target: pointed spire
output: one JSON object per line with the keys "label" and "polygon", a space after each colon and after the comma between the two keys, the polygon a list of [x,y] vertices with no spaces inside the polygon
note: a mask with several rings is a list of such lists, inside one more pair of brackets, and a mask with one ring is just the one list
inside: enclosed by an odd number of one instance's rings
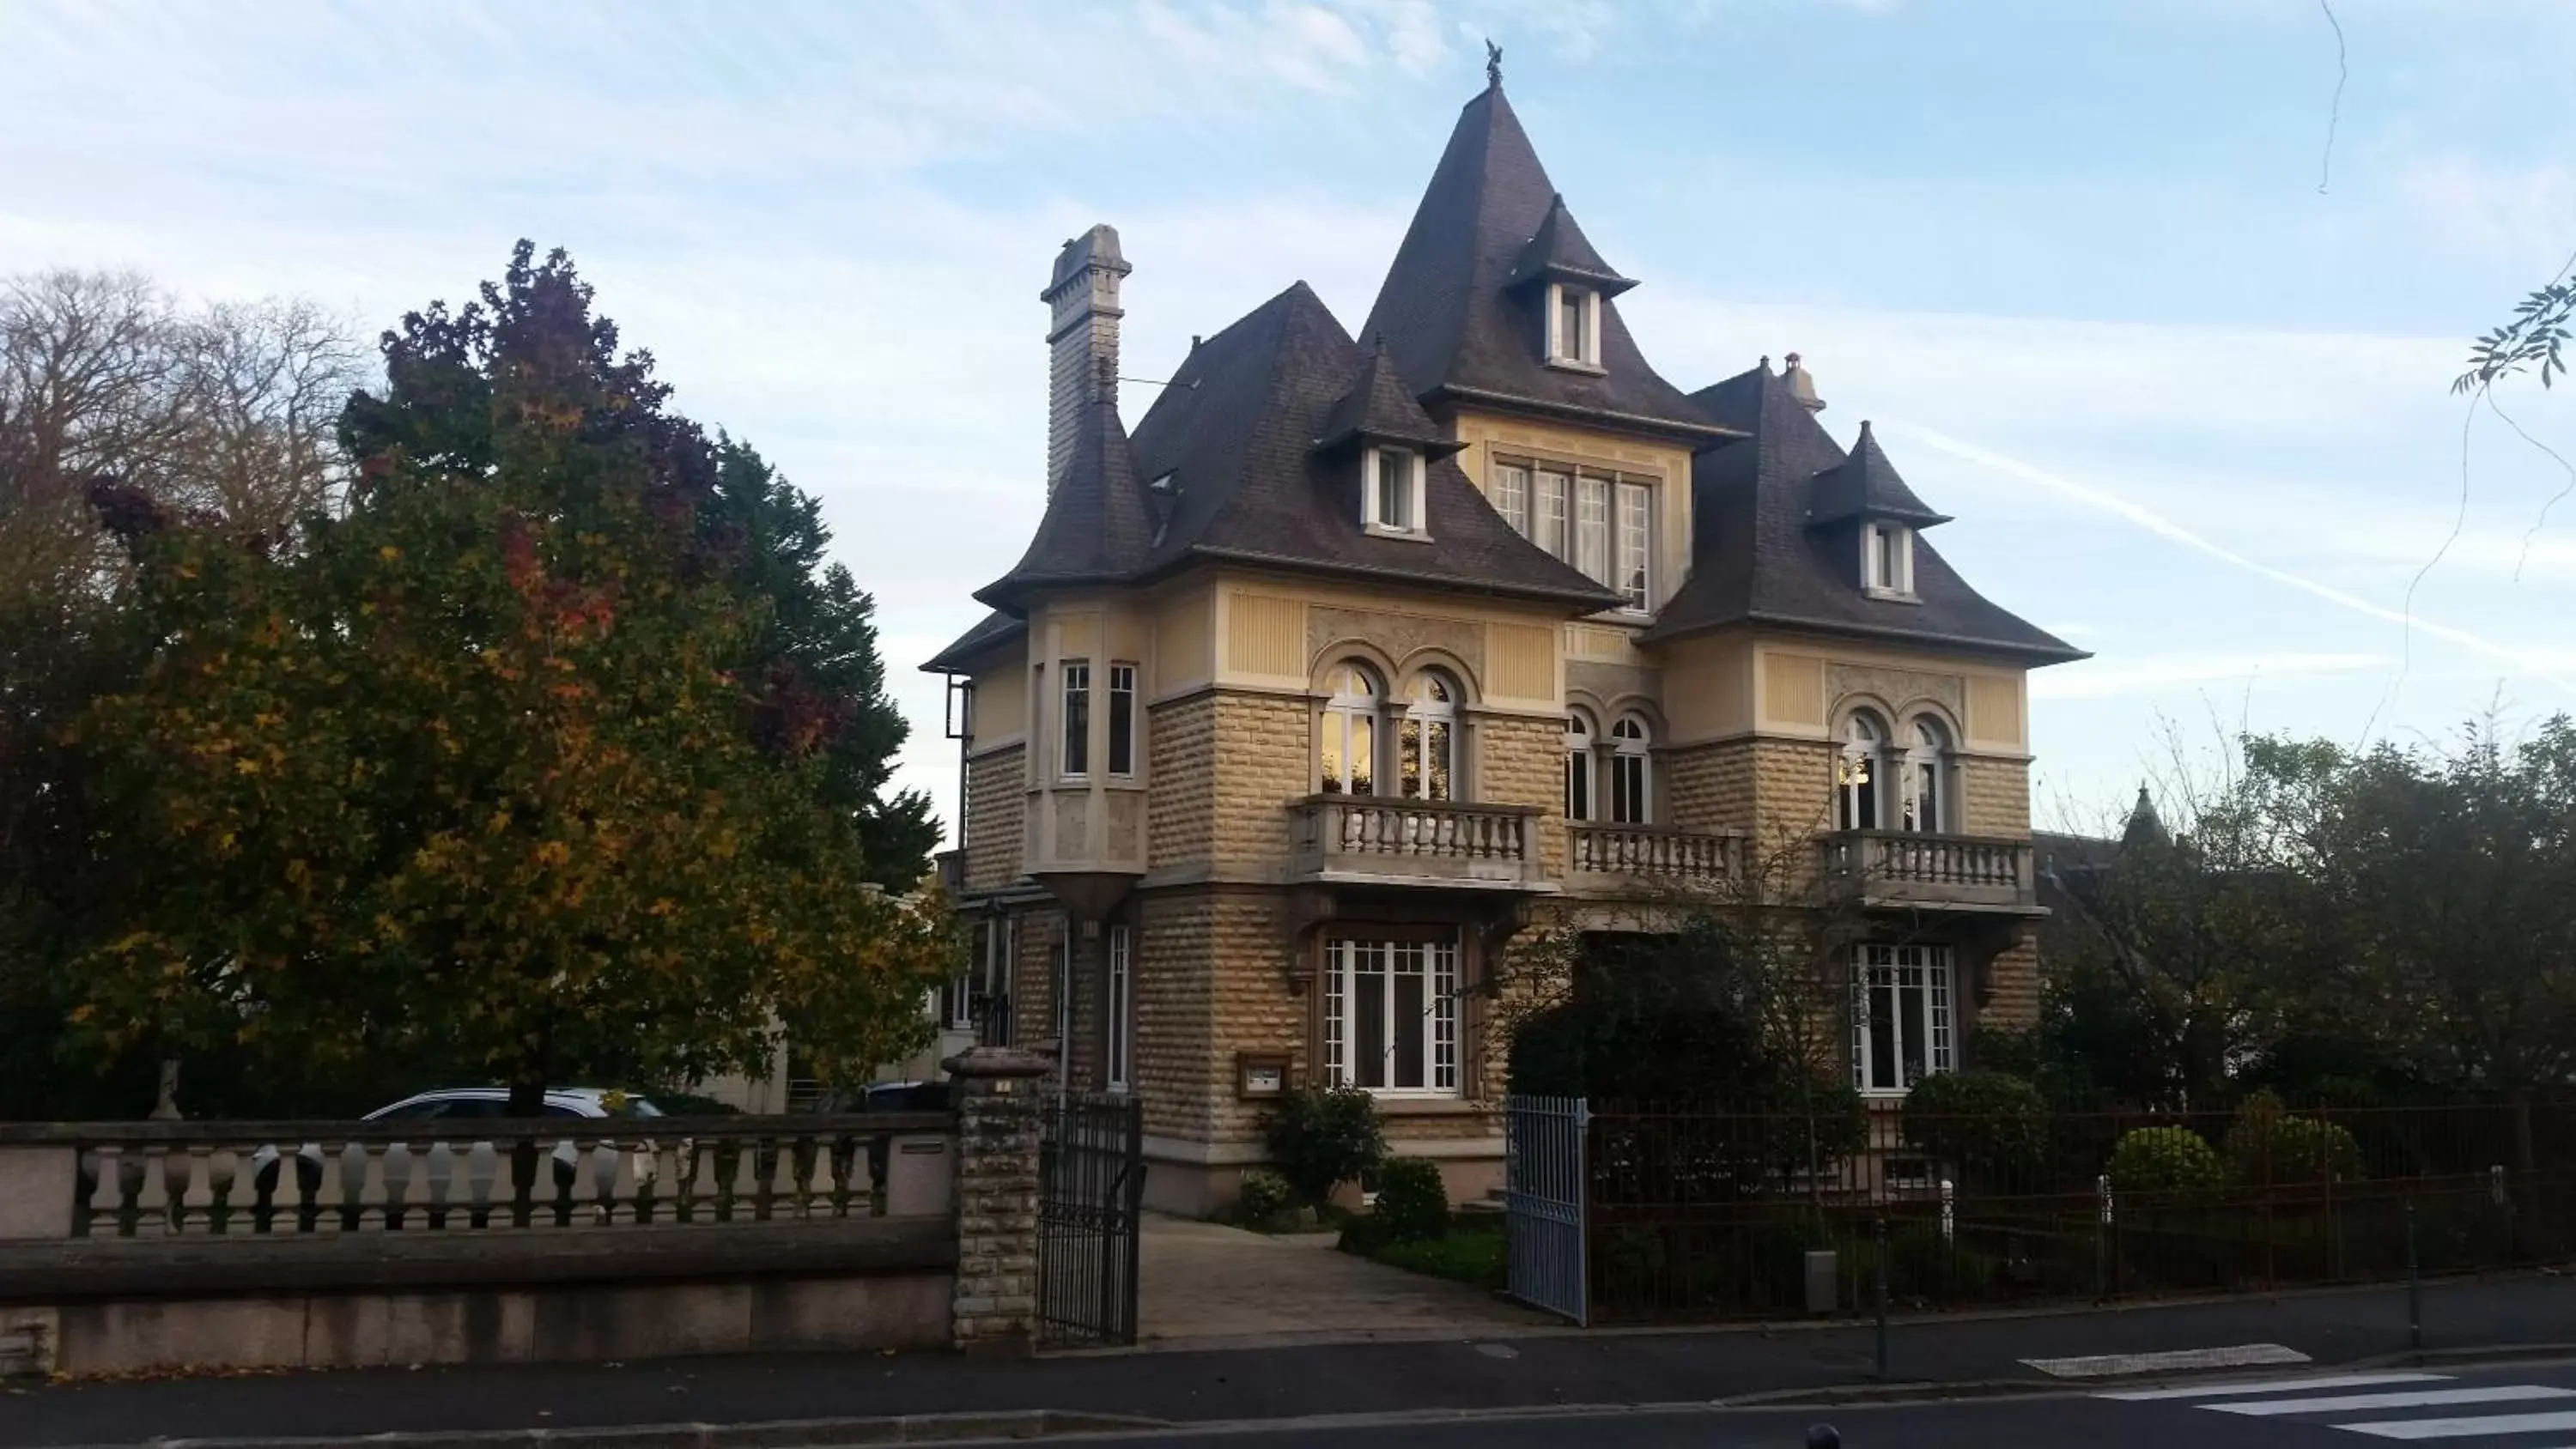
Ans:
{"label": "pointed spire", "polygon": [[1484,41],[1487,56],[1486,67],[1489,90],[1499,90],[1502,84],[1501,65],[1502,49],[1488,37]]}
{"label": "pointed spire", "polygon": [[2154,805],[2148,786],[2142,781],[2134,806],[2121,836],[2123,846],[2135,846],[2143,843],[2170,844],[2170,836]]}
{"label": "pointed spire", "polygon": [[1020,561],[1002,578],[978,591],[975,597],[996,608],[1019,612],[1028,593],[1037,588],[1114,582],[1144,566],[1153,545],[1155,523],[1149,497],[1138,479],[1129,440],[1116,408],[1116,358],[1102,355],[1094,361],[1088,394],[1072,424],[1064,471],[1056,480],[1035,535]]}
{"label": "pointed spire", "polygon": [[1950,521],[1924,504],[1903,481],[1876,441],[1870,422],[1863,420],[1859,436],[1844,463],[1815,475],[1807,522],[1815,526],[1866,519],[1882,519],[1923,528]]}

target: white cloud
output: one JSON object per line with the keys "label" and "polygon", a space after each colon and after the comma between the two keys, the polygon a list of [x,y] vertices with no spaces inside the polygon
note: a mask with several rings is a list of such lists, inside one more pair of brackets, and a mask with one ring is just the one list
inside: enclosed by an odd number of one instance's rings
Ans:
{"label": "white cloud", "polygon": [[2295,679],[2374,672],[2394,668],[2395,661],[2374,654],[2279,652],[2235,654],[2196,654],[2167,657],[2128,657],[2115,661],[2095,659],[2050,668],[2031,676],[2030,693],[2034,700],[2100,699],[2124,696],[2166,694],[2178,688],[2230,681]]}

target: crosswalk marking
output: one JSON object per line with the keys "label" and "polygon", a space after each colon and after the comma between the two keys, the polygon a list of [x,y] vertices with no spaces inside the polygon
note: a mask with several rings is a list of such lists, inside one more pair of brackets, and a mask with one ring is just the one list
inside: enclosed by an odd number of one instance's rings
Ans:
{"label": "crosswalk marking", "polygon": [[2451,1376],[2424,1372],[2383,1372],[2250,1381],[2230,1381],[2182,1387],[2102,1392],[2092,1397],[2123,1401],[2143,1401],[2253,1395],[2295,1390],[2317,1390],[2413,1383],[2448,1382]]}
{"label": "crosswalk marking", "polygon": [[2262,1343],[2149,1353],[2022,1359],[2023,1364],[2058,1378],[2102,1378],[2150,1373],[2307,1363],[2311,1356],[2279,1344]]}
{"label": "crosswalk marking", "polygon": [[2261,1416],[2411,1408],[2552,1399],[2576,1397],[2576,1389],[2523,1385],[2505,1385],[2407,1392],[2282,1399],[2199,1405],[2213,1411],[2240,1415]]}
{"label": "crosswalk marking", "polygon": [[2576,1412],[2543,1413],[2480,1416],[2334,1425],[2333,1427],[2376,1437],[2401,1440],[2424,1440],[2476,1436],[2576,1430]]}

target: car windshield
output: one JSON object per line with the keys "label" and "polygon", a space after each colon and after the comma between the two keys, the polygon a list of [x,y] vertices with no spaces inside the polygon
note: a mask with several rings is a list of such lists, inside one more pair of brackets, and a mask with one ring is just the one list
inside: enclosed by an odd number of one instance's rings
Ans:
{"label": "car windshield", "polygon": [[608,1093],[602,1095],[601,1104],[606,1115],[611,1117],[656,1118],[665,1115],[652,1101],[639,1095]]}

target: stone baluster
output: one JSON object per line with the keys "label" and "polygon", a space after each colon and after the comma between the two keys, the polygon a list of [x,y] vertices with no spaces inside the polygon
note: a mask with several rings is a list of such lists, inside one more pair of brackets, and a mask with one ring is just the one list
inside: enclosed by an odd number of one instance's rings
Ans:
{"label": "stone baluster", "polygon": [[[363,1142],[354,1145],[354,1150],[360,1154],[354,1211],[355,1226],[362,1231],[383,1231],[387,1225],[397,1191],[394,1174],[407,1172],[410,1155],[407,1145],[387,1142]],[[335,1164],[345,1185],[349,1179],[345,1159]]]}

